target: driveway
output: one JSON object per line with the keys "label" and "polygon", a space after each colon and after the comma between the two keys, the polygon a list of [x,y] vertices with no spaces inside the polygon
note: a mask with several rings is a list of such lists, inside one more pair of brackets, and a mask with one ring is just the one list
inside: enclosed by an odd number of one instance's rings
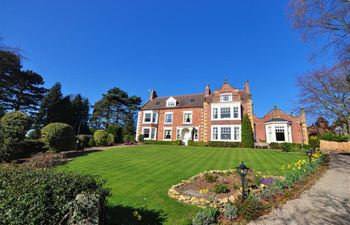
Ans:
{"label": "driveway", "polygon": [[279,209],[274,210],[269,214],[253,222],[249,223],[249,225],[288,225],[306,225],[313,224],[322,225],[326,224],[333,225],[350,225],[350,154],[331,154],[329,170],[312,186],[310,190],[304,192],[299,199],[296,199],[289,201]]}

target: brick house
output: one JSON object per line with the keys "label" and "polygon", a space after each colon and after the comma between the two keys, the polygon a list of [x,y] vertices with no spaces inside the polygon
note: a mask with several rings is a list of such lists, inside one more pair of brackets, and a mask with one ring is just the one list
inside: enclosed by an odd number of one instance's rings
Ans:
{"label": "brick house", "polygon": [[225,81],[219,90],[211,92],[209,85],[205,86],[205,93],[175,96],[162,97],[158,97],[156,91],[151,91],[150,99],[146,102],[138,113],[136,137],[143,133],[145,140],[152,140],[167,141],[182,140],[183,144],[187,144],[189,140],[206,142],[211,141],[218,141],[241,142],[241,126],[243,115],[247,114],[252,122],[252,126],[256,142],[260,143],[283,142],[308,143],[305,115],[303,111],[299,117],[289,115],[278,109],[274,109],[262,118],[258,118],[253,113],[252,98],[247,80],[245,84],[245,88],[241,90],[233,87]]}

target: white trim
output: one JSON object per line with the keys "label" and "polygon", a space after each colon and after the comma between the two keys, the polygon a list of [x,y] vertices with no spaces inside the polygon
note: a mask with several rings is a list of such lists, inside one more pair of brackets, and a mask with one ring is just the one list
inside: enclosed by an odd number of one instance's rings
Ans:
{"label": "white trim", "polygon": [[[242,133],[241,129],[241,125],[212,125],[211,128],[211,141],[218,141],[235,142],[241,142],[241,133]],[[230,127],[231,129],[231,140],[221,139],[221,128],[223,127]],[[239,129],[239,137],[236,141],[234,138],[234,131],[235,127],[238,127]],[[213,133],[214,127],[218,129],[218,139],[214,139],[213,137]]]}
{"label": "white trim", "polygon": [[[143,112],[143,118],[142,122],[145,124],[157,124],[158,122],[158,112],[150,110],[146,110],[144,111]],[[150,122],[146,122],[145,119],[145,114],[149,114],[149,113],[151,114],[151,118]],[[155,115],[155,122],[153,122],[153,119]]]}
{"label": "white trim", "polygon": [[[275,122],[271,121],[272,122],[265,123],[266,141],[268,143],[276,142],[277,143],[291,143],[293,142],[292,137],[292,127],[289,121],[279,121]],[[276,127],[283,127],[284,131],[284,133],[285,141],[277,141],[276,138]],[[270,134],[271,131],[271,136]]]}
{"label": "white trim", "polygon": [[[144,136],[144,140],[155,140],[157,139],[157,128],[153,127],[142,127],[142,135],[144,135],[144,131],[145,129],[149,129],[149,138],[145,138]],[[152,139],[152,129],[154,129],[154,138]]]}
{"label": "white trim", "polygon": [[[221,103],[226,102],[232,102],[233,98],[233,97],[232,93],[224,93],[220,94],[220,102],[223,102]],[[229,100],[227,101],[222,101],[222,97],[226,95],[229,95]]]}
{"label": "white trim", "polygon": [[[193,122],[193,111],[183,111],[183,120],[182,119],[183,124],[192,124]],[[185,122],[185,118],[184,115],[187,113],[191,113],[191,122]]]}
{"label": "white trim", "polygon": [[[176,101],[177,103],[176,99],[171,96],[172,97],[169,97],[166,101],[166,107],[176,107]],[[169,105],[170,103],[174,105]]]}
{"label": "white trim", "polygon": [[[211,106],[211,120],[215,121],[220,120],[241,120],[241,102],[226,102],[222,103],[212,103]],[[230,108],[230,118],[221,118],[221,108]],[[235,107],[238,108],[238,117],[236,118],[234,118],[234,109]],[[218,114],[218,118],[214,118],[214,108],[217,108]]]}
{"label": "white trim", "polygon": [[[163,130],[163,141],[172,141],[173,136],[172,131],[172,127],[164,127]],[[171,135],[170,139],[165,139],[165,130],[170,130],[171,132],[170,133],[170,137]]]}
{"label": "white trim", "polygon": [[[173,123],[173,112],[165,112],[164,115],[164,124],[172,124]],[[171,114],[172,115],[171,118],[171,122],[169,123],[170,122],[166,122],[166,115],[169,114],[167,115]]]}
{"label": "white trim", "polygon": [[136,135],[135,133],[136,140],[138,140],[140,127],[141,119],[141,111],[138,111],[137,123],[136,128]]}

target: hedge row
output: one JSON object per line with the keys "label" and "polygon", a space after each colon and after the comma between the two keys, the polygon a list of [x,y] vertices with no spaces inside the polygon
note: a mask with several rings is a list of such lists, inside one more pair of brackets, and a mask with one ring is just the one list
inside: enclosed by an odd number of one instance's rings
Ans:
{"label": "hedge row", "polygon": [[228,142],[216,141],[202,142],[190,141],[192,140],[188,141],[188,145],[191,146],[208,147],[229,147],[236,148],[241,147],[241,142]]}
{"label": "hedge row", "polygon": [[18,225],[27,224],[66,224],[64,219],[71,211],[76,196],[81,193],[97,194],[100,203],[99,216],[102,225],[106,223],[106,210],[107,198],[110,194],[109,190],[102,187],[104,183],[100,181],[96,181],[94,177],[87,175],[81,175],[70,173],[66,173],[44,169],[32,169],[25,167],[16,167],[4,166],[0,168],[0,197],[1,201],[0,208],[0,224]]}
{"label": "hedge row", "polygon": [[183,144],[181,142],[181,140],[171,141],[160,141],[150,140],[146,140],[145,139],[144,144],[148,144],[163,145],[179,145]]}

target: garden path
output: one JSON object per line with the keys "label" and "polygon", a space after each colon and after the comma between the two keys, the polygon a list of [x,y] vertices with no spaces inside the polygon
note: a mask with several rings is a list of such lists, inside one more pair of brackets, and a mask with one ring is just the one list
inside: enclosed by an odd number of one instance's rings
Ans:
{"label": "garden path", "polygon": [[249,223],[249,225],[309,225],[313,224],[350,225],[350,154],[331,154],[330,159],[329,170],[312,186],[310,190],[304,192],[300,197],[300,198],[289,201],[280,208],[274,210],[269,214],[253,222]]}

